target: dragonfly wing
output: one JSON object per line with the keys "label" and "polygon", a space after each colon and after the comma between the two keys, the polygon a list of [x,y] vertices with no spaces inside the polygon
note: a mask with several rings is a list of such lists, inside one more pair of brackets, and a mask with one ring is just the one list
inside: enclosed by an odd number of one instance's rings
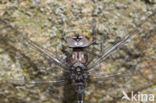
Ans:
{"label": "dragonfly wing", "polygon": [[[24,92],[24,95],[29,98],[21,99],[24,100],[28,99],[32,98],[41,97],[46,98],[43,96],[49,96],[49,98],[57,98],[59,94],[61,97],[59,90],[61,88],[65,85],[64,82],[58,81],[59,77],[61,77],[63,72],[57,65],[61,66],[62,68],[63,62],[61,65],[59,64],[61,61],[57,59],[55,59],[54,55],[47,53],[47,50],[43,50],[44,48],[38,46],[37,44],[30,40],[28,40],[24,37],[24,33],[20,32],[15,27],[11,25],[7,22],[0,19],[0,46],[2,47],[2,51],[4,48],[5,52],[0,54],[0,58],[5,56],[5,59],[0,59],[5,61],[3,63],[1,66],[1,74],[4,70],[4,76],[2,73],[1,77],[2,77],[0,81],[0,96],[6,96],[6,98],[12,99],[12,96],[11,98],[7,97],[9,93],[9,95],[13,95],[13,97],[19,97],[16,99],[19,99],[22,93],[23,94]],[[19,94],[13,93],[13,94],[10,92],[15,91],[15,92],[19,91]],[[43,55],[47,57],[46,58],[42,58],[44,57],[39,54],[45,54]],[[28,81],[20,80],[23,78],[27,80]],[[49,80],[45,80],[46,78],[50,78]],[[27,41],[28,45],[25,45]],[[59,79],[64,79],[64,77],[63,77]],[[36,49],[32,49],[32,47],[34,48]],[[13,80],[9,79],[13,78]]]}
{"label": "dragonfly wing", "polygon": [[46,56],[51,60],[56,63],[63,68],[67,70],[67,68],[69,68],[67,64],[68,63],[65,63],[52,56],[53,55],[49,53],[50,51],[44,48],[43,48],[34,42],[28,39],[27,40],[27,41],[31,46],[35,48]]}
{"label": "dragonfly wing", "polygon": [[[102,57],[100,57],[95,60],[93,60],[93,64],[91,65],[89,65],[90,70],[88,71],[90,72],[98,68],[95,68],[107,58],[111,55],[110,54],[122,45],[125,44],[128,39],[132,37],[132,34],[138,33],[139,34],[143,33],[141,32],[143,31],[139,32],[138,29],[136,29],[131,31],[117,43],[109,49],[102,55],[100,56]],[[154,12],[154,13],[148,16],[145,20],[141,21],[141,22],[137,27],[137,28],[141,27],[145,22],[146,24],[146,21],[153,17],[154,15],[155,17],[156,12]]]}
{"label": "dragonfly wing", "polygon": [[[105,97],[112,98],[105,101],[109,102],[109,101],[111,102],[121,100],[123,96],[123,91],[127,94],[129,94],[133,92],[136,93],[144,93],[141,91],[148,91],[148,88],[153,88],[154,90],[156,83],[156,72],[155,67],[156,69],[156,64],[152,64],[144,67],[132,68],[131,67],[130,71],[126,70],[125,72],[121,73],[109,73],[107,76],[107,72],[105,75],[99,74],[99,75],[94,73],[91,78],[90,83],[90,88],[87,88],[90,90],[92,87],[93,91],[92,89],[93,92],[90,93],[90,96],[94,96],[94,92],[96,94],[100,93],[99,98]],[[96,88],[96,90],[93,89],[94,87],[93,86],[97,87]],[[104,101],[106,100],[102,100]]]}
{"label": "dragonfly wing", "polygon": [[99,81],[103,81],[104,82],[109,79],[114,79],[118,78],[127,77],[133,76],[139,74],[141,72],[145,72],[147,70],[154,70],[154,69],[156,66],[156,64],[152,64],[147,66],[134,68],[129,69],[129,71],[127,70],[123,72],[118,72],[110,73],[98,72],[90,75],[93,75],[91,76],[94,80],[98,82]]}
{"label": "dragonfly wing", "polygon": [[[36,43],[29,39],[27,36],[20,32],[15,29],[17,28],[15,28],[6,21],[1,19],[0,17],[0,20],[1,24],[5,24],[3,25],[5,26],[1,25],[1,26],[0,30],[2,31],[1,34],[1,39],[7,39],[5,38],[10,39],[11,42],[13,40],[12,37],[15,36],[21,41],[27,44],[28,44],[36,49],[40,52],[51,61],[55,63],[63,68],[68,68],[68,67],[67,63],[57,59],[54,55],[51,54],[49,50],[44,48],[40,46]],[[13,35],[11,34],[7,34],[5,30],[3,33],[3,29],[4,29],[6,28],[10,28],[9,31],[10,29],[11,33],[15,33]],[[16,41],[15,39],[14,41]]]}

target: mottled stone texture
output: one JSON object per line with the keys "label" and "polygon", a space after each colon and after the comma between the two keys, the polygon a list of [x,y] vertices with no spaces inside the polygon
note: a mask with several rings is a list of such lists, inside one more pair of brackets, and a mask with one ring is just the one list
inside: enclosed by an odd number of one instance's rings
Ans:
{"label": "mottled stone texture", "polygon": [[[65,59],[64,48],[70,52],[69,48],[63,47],[68,45],[61,38],[63,20],[65,23],[65,33],[67,38],[71,37],[74,33],[79,33],[87,37],[90,41],[93,40],[92,25],[92,20],[96,19],[97,44],[90,47],[89,49],[94,52],[99,53],[100,46],[99,44],[103,38],[105,45],[105,50],[116,43],[129,32],[137,29],[137,33],[132,33],[132,38],[128,40],[126,44],[123,45],[109,56],[98,68],[99,68],[90,75],[91,79],[85,93],[85,99],[86,103],[126,103],[129,101],[121,101],[122,94],[122,90],[128,93],[132,91],[156,95],[156,72],[155,68],[156,60],[156,16],[153,17],[140,27],[138,27],[142,20],[147,18],[147,16],[155,12],[156,12],[156,4],[155,0],[0,0],[0,19],[3,20],[12,25],[15,29],[12,28],[0,20],[0,103],[73,103],[75,100],[74,93],[67,92],[71,89],[63,83],[40,83],[34,84],[29,81],[34,80],[43,81],[48,80],[57,80],[64,79],[65,73],[64,75],[61,68],[48,60],[36,50],[32,48],[26,43],[25,38],[26,36],[43,47],[49,49],[50,53],[55,56],[57,50],[60,58]],[[108,74],[112,75],[112,73],[117,73],[121,75],[114,77],[106,78]],[[93,59],[91,55],[89,59]],[[127,72],[127,74],[123,73]]]}

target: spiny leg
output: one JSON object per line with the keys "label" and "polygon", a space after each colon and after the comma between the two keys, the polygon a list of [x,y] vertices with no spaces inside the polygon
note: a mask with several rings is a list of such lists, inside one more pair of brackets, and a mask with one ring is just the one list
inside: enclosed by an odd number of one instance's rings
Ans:
{"label": "spiny leg", "polygon": [[[65,34],[64,30],[65,24],[64,20],[62,18],[62,25],[63,23],[62,28],[62,36],[63,40],[67,43],[67,39],[65,38]],[[70,53],[69,52],[65,50],[65,47],[62,42],[62,51],[67,57]],[[65,61],[65,60],[64,59],[64,61]]]}
{"label": "spiny leg", "polygon": [[[93,35],[93,40],[90,44],[90,45],[95,44],[97,44],[96,34],[97,36],[96,27],[96,21],[97,20],[93,19],[91,25],[91,27]],[[92,52],[93,50],[90,51],[88,50],[85,51],[95,56],[100,57],[104,52],[104,40],[102,38],[101,42],[100,46],[101,44],[101,49],[100,47],[101,51],[100,49],[100,54],[99,54]]]}
{"label": "spiny leg", "polygon": [[[90,44],[90,45],[95,44],[97,44],[96,35],[96,20],[94,18],[91,23],[91,28],[93,36],[93,40]],[[92,50],[85,50],[85,52],[97,57],[101,57],[101,53],[99,54],[98,54],[92,51],[94,51],[94,47]],[[87,64],[91,64],[89,63],[92,62],[92,59],[90,59]],[[102,48],[103,44],[102,43],[101,48],[102,50],[100,51],[103,51],[103,46]]]}

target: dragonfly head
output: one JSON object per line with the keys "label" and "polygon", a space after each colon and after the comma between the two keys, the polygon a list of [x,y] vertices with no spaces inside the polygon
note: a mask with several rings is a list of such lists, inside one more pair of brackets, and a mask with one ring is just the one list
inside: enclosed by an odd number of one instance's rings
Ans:
{"label": "dragonfly head", "polygon": [[71,38],[78,42],[85,37],[83,37],[83,36],[79,34],[76,34]]}
{"label": "dragonfly head", "polygon": [[90,44],[89,40],[80,34],[74,34],[71,39],[67,40],[68,46],[71,48],[81,48],[88,47]]}

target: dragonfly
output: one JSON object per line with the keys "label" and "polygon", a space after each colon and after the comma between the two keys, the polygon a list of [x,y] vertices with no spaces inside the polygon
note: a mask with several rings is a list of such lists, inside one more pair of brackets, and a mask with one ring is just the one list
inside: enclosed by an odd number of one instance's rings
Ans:
{"label": "dragonfly", "polygon": [[[119,87],[116,82],[123,82],[127,80],[132,77],[135,81],[138,75],[149,83],[142,89],[153,86],[155,83],[153,75],[155,71],[154,69],[155,65],[154,63],[144,67],[132,67],[133,69],[122,71],[117,71],[109,73],[106,73],[106,71],[99,71],[99,65],[103,63],[111,54],[113,52],[128,42],[133,36],[132,34],[136,34],[136,33],[140,34],[145,31],[139,31],[138,29],[142,27],[148,20],[155,17],[156,12],[154,12],[145,19],[140,22],[137,26],[137,28],[131,31],[124,37],[122,37],[120,41],[116,43],[110,48],[104,47],[104,41],[101,42],[101,53],[96,53],[88,49],[92,45],[96,44],[96,39],[95,24],[92,29],[94,36],[94,40],[90,42],[87,38],[80,34],[75,34],[69,39],[65,38],[64,31],[64,24],[63,29],[62,37],[63,39],[73,51],[70,53],[67,51],[63,50],[63,54],[66,51],[67,57],[63,59],[58,54],[58,52],[54,53],[47,49],[39,45],[33,40],[29,39],[28,35],[26,35],[19,31],[5,20],[0,19],[1,25],[0,29],[1,33],[0,39],[2,44],[3,44],[5,49],[12,53],[16,51],[14,55],[18,55],[18,60],[25,61],[26,64],[20,64],[26,66],[26,68],[33,69],[38,72],[29,71],[30,78],[26,78],[19,80],[13,79],[5,80],[1,80],[2,86],[13,84],[16,88],[13,89],[22,90],[29,90],[27,91],[35,97],[32,98],[38,98],[35,95],[36,91],[33,91],[33,89],[37,90],[40,97],[44,100],[45,96],[52,98],[61,99],[63,103],[72,103],[76,101],[78,103],[85,103],[87,100],[87,96],[85,96],[87,93],[87,89],[93,84],[97,85],[97,87],[101,88],[107,84],[111,84],[115,88]],[[25,48],[36,53],[39,52],[42,56],[39,60],[45,60],[45,63],[40,62],[30,59],[34,54],[27,56],[25,52]],[[113,95],[109,95],[111,99],[110,102],[116,101],[122,97],[121,94],[117,97]],[[64,98],[62,98],[56,88],[60,88],[62,87],[64,92],[63,91]],[[26,100],[19,99],[16,101],[26,102],[31,101],[29,95]],[[151,77],[146,77],[146,73],[150,68],[151,72]],[[53,72],[47,80],[46,74],[48,74],[47,72]],[[4,96],[8,92],[4,90],[2,94]],[[141,88],[134,90],[136,93]],[[106,93],[102,95],[106,97]],[[13,45],[14,42],[18,45]],[[91,56],[91,59],[87,58]],[[108,89],[109,85],[108,87],[103,87]],[[42,77],[44,74],[45,78]],[[46,67],[44,69],[43,65]],[[51,102],[56,102],[55,100]],[[20,45],[22,48],[21,50]],[[21,45],[22,42],[22,47]],[[13,57],[15,60],[14,56]],[[131,87],[126,87],[129,88]]]}

